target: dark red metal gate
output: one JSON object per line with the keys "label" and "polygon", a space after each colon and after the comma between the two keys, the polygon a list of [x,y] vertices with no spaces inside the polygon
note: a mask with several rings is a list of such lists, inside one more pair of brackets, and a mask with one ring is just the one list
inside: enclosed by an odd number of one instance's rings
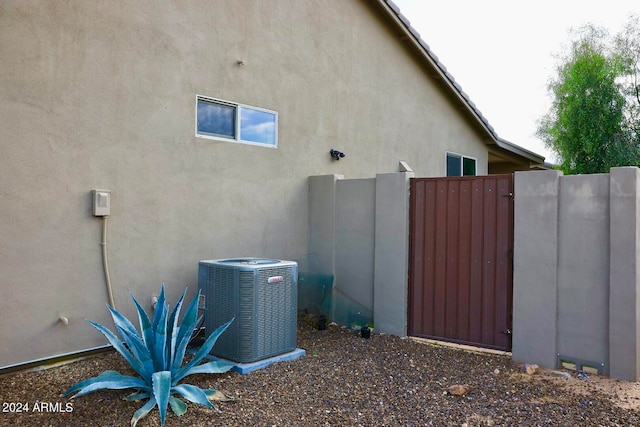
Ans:
{"label": "dark red metal gate", "polygon": [[511,351],[511,341],[513,214],[513,174],[476,177],[439,178],[411,178],[409,295],[408,320],[409,335]]}

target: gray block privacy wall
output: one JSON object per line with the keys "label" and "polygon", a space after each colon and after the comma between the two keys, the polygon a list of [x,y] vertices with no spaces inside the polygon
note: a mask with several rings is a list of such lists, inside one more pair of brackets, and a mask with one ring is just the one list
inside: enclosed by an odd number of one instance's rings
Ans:
{"label": "gray block privacy wall", "polygon": [[314,261],[312,275],[334,278],[330,304],[323,305],[332,321],[351,327],[373,322],[376,331],[405,337],[407,333],[408,220],[409,216],[409,179],[413,174],[409,172],[378,174],[376,178],[346,180],[337,175],[309,177],[310,227],[309,252]]}
{"label": "gray block privacy wall", "polygon": [[559,171],[515,172],[513,346],[513,358],[515,362],[535,363],[548,368],[558,368],[559,359],[575,361],[580,365],[592,366],[614,378],[635,381],[639,379],[640,353],[638,279],[638,196],[640,169],[633,167],[612,169],[609,174],[563,176]]}

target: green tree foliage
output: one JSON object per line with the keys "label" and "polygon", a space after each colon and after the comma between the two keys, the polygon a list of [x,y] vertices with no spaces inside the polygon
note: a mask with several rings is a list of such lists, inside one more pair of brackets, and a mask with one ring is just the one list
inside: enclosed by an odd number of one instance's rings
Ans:
{"label": "green tree foliage", "polygon": [[628,28],[611,42],[604,30],[588,25],[575,32],[575,38],[564,55],[560,59],[555,78],[550,81],[548,88],[553,100],[551,109],[539,122],[538,135],[560,158],[559,167],[567,174],[608,172],[610,167],[640,164],[640,154],[637,135],[640,128],[640,94],[637,83],[638,65],[640,58],[640,33],[631,20]]}
{"label": "green tree foliage", "polygon": [[628,118],[627,123],[631,138],[635,141],[637,146],[640,142],[640,18],[637,16],[632,16],[623,30],[615,39],[615,50],[619,56],[620,61],[623,67],[622,89],[624,95],[627,100],[627,112]]}

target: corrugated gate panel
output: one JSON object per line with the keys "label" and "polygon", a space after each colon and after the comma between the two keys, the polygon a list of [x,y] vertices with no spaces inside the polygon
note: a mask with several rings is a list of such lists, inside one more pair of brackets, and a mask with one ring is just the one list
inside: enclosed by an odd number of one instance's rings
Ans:
{"label": "corrugated gate panel", "polygon": [[506,333],[511,327],[512,273],[511,259],[513,242],[513,205],[512,201],[513,175],[497,175],[484,177],[411,179],[409,310],[409,335],[439,339],[507,350],[510,349],[510,336]]}

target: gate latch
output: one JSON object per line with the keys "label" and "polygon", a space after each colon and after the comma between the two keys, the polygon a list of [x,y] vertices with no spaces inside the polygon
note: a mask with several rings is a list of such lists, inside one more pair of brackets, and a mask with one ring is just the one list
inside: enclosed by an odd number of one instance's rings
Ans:
{"label": "gate latch", "polygon": [[501,331],[501,333],[507,335],[511,335],[512,333],[511,329],[508,329],[504,331]]}

